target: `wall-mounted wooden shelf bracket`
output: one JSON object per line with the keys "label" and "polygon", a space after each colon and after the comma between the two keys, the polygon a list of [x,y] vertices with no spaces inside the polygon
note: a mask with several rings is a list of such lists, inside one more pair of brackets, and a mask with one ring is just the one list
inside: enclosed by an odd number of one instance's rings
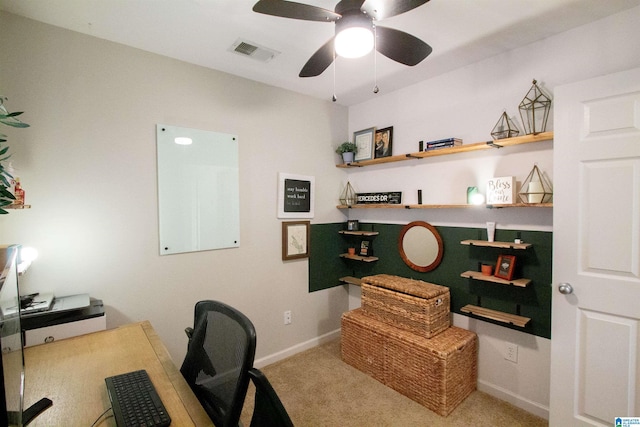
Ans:
{"label": "wall-mounted wooden shelf bracket", "polygon": [[498,248],[505,249],[512,249],[525,250],[533,245],[529,243],[501,242],[497,241],[491,242],[483,240],[476,240],[471,239],[467,240],[464,240],[460,242],[463,245]]}
{"label": "wall-mounted wooden shelf bracket", "polygon": [[375,236],[379,234],[379,233],[375,231],[357,230],[340,230],[339,233],[342,234],[346,235],[363,236]]}
{"label": "wall-mounted wooden shelf bracket", "polygon": [[508,280],[503,279],[493,276],[484,275],[480,272],[474,271],[465,271],[467,272],[461,273],[461,277],[481,281],[495,283],[497,284],[510,285],[518,287],[527,287],[531,282],[531,280],[524,278]]}
{"label": "wall-mounted wooden shelf bracket", "polygon": [[524,328],[528,324],[531,319],[526,317],[489,309],[483,307],[472,305],[467,305],[461,308],[461,311],[476,316],[493,320],[499,322],[513,325]]}
{"label": "wall-mounted wooden shelf bracket", "polygon": [[345,254],[340,254],[340,257],[353,260],[365,262],[374,262],[378,260],[380,258],[369,256],[351,255],[347,253],[343,253]]}
{"label": "wall-mounted wooden shelf bracket", "polygon": [[347,284],[361,286],[362,280],[362,279],[356,277],[350,276],[347,276],[339,278],[340,281]]}

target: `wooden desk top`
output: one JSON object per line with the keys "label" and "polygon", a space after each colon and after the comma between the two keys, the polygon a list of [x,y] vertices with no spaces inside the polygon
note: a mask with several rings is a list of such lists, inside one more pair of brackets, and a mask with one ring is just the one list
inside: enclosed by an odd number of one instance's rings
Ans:
{"label": "wooden desk top", "polygon": [[[25,353],[25,409],[43,397],[51,399],[54,404],[34,420],[31,426],[90,426],[110,405],[104,379],[109,376],[140,369],[146,369],[175,426],[212,426],[212,423],[170,357],[165,347],[149,322],[145,321],[113,329],[26,348]],[[96,425],[102,427],[116,425],[110,411],[109,417]]]}

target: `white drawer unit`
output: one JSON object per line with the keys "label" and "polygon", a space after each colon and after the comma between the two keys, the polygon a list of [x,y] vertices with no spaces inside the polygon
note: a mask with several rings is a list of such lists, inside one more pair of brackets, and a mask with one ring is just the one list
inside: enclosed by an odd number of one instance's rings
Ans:
{"label": "white drawer unit", "polygon": [[25,347],[40,344],[49,343],[58,340],[86,334],[106,329],[106,314],[98,317],[50,326],[25,331]]}
{"label": "white drawer unit", "polygon": [[[24,339],[25,347],[48,343],[63,339],[86,334],[106,329],[106,316],[102,301],[91,298],[87,306],[82,306],[76,309],[69,305],[65,306],[65,302],[69,301],[76,296],[56,298],[51,311],[33,314],[22,319],[22,325],[24,332]],[[72,308],[67,311],[61,308]]]}

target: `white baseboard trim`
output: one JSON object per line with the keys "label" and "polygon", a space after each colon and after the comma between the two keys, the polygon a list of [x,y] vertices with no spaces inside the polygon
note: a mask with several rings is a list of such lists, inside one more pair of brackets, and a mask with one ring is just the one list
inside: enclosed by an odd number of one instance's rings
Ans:
{"label": "white baseboard trim", "polygon": [[505,401],[517,407],[549,421],[549,408],[539,403],[532,401],[521,396],[519,396],[508,390],[482,380],[478,380],[478,390],[486,393],[501,400]]}
{"label": "white baseboard trim", "polygon": [[338,339],[342,330],[338,329],[304,342],[300,343],[276,353],[254,360],[254,366],[260,369],[261,368],[294,355],[298,353],[323,344]]}

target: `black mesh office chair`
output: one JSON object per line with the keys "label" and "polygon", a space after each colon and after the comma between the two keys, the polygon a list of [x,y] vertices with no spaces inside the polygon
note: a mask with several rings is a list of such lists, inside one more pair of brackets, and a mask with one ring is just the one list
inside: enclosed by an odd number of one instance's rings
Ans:
{"label": "black mesh office chair", "polygon": [[215,301],[201,301],[195,304],[194,315],[194,327],[185,330],[189,338],[188,349],[180,371],[201,403],[216,427],[237,427],[246,395],[249,381],[249,370],[253,365],[255,355],[256,335],[254,326],[247,317],[235,309],[223,303]]}
{"label": "black mesh office chair", "polygon": [[249,374],[256,388],[254,410],[250,425],[250,427],[293,427],[293,424],[287,412],[267,378],[260,370],[253,368],[249,370]]}

